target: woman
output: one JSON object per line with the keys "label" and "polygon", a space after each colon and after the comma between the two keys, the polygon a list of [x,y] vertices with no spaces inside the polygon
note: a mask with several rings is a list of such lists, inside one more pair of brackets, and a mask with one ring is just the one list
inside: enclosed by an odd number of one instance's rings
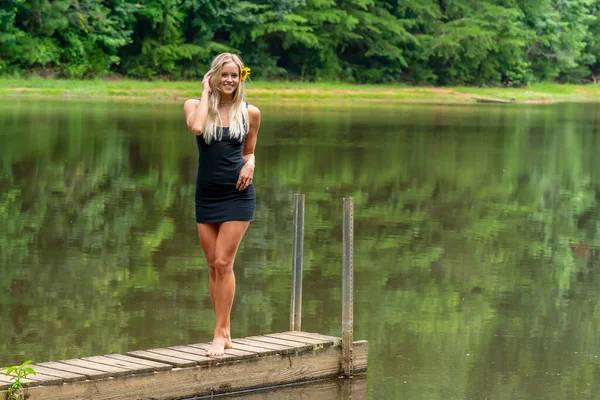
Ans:
{"label": "woman", "polygon": [[260,110],[244,102],[244,81],[249,73],[238,56],[230,53],[223,53],[214,58],[210,71],[204,76],[201,100],[190,99],[185,102],[184,109],[187,125],[190,131],[196,135],[199,157],[195,201],[197,228],[200,242],[209,266],[209,290],[216,317],[216,324],[213,341],[206,351],[207,356],[224,355],[224,350],[231,347],[230,326],[230,315],[236,287],[233,265],[236,252],[253,216],[255,205],[255,195],[253,181],[255,162],[254,154],[260,122]]}

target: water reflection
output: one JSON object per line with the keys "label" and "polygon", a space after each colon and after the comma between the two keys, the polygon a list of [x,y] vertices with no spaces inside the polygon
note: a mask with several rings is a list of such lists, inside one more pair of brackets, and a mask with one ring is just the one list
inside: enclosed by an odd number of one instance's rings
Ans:
{"label": "water reflection", "polygon": [[[298,191],[306,194],[306,220],[303,329],[339,336],[341,329],[341,251],[342,197],[354,197],[356,206],[356,277],[355,338],[370,340],[368,398],[491,398],[496,399],[593,398],[600,388],[600,281],[598,276],[600,148],[600,106],[594,105],[448,107],[344,103],[334,106],[259,103],[264,120],[257,149],[257,213],[240,250],[236,271],[238,291],[232,317],[234,337],[287,330],[291,255],[292,197]],[[14,364],[29,359],[44,361],[210,340],[214,317],[206,288],[207,274],[194,227],[193,196],[197,157],[192,137],[185,131],[180,104],[156,104],[73,101],[1,100],[0,105],[0,300],[0,365]]]}
{"label": "water reflection", "polygon": [[233,396],[224,396],[219,398],[230,400],[330,400],[362,400],[367,399],[367,380],[365,376],[358,375],[351,379],[333,379],[296,385],[269,390],[264,390],[253,392],[243,393]]}

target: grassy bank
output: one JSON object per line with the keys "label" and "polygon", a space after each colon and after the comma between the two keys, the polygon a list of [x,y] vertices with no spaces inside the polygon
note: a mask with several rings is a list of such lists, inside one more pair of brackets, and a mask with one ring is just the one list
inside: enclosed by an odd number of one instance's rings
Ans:
{"label": "grassy bank", "polygon": [[[416,87],[397,85],[356,85],[344,83],[269,82],[261,81],[253,81],[246,86],[249,99],[289,99],[363,100],[426,103],[473,103],[478,98],[490,98],[504,100],[513,100],[520,103],[533,103],[583,101],[600,101],[600,87],[593,85],[561,85],[549,83],[536,84],[526,88],[489,88],[455,87],[446,88]],[[15,96],[94,98],[149,99],[182,101],[187,98],[199,96],[201,84],[197,81],[155,82],[128,80],[91,80],[87,81],[34,79],[16,79],[0,78],[0,97]]]}

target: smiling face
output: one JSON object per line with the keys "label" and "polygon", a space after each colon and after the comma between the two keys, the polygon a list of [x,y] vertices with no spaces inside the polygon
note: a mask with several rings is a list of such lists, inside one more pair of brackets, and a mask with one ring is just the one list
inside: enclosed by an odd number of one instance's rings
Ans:
{"label": "smiling face", "polygon": [[240,71],[238,65],[231,61],[223,64],[220,81],[222,93],[224,97],[231,97],[240,84]]}

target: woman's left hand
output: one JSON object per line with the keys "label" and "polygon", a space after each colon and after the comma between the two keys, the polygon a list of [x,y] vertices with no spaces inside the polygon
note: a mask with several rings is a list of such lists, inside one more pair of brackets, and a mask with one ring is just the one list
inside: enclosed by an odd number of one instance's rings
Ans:
{"label": "woman's left hand", "polygon": [[241,191],[247,188],[252,184],[255,165],[247,162],[245,163],[240,172],[236,186],[236,190],[237,189]]}

